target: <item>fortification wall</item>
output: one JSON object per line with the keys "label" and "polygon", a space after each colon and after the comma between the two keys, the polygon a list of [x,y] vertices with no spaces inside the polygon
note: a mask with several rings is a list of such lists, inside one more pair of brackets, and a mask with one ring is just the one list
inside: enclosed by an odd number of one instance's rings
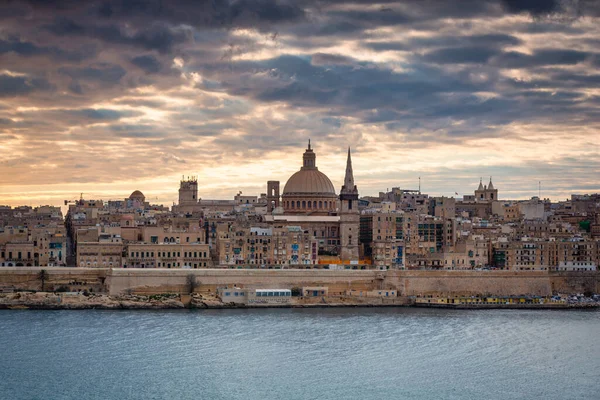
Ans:
{"label": "fortification wall", "polygon": [[552,294],[552,289],[547,271],[414,271],[390,271],[385,282],[396,286],[400,294],[406,296],[424,294],[477,294],[516,295],[525,294],[545,296]]}
{"label": "fortification wall", "polygon": [[377,271],[297,270],[230,270],[210,269],[182,270],[114,269],[109,274],[107,278],[108,293],[114,295],[131,291],[140,294],[147,294],[168,291],[186,293],[190,290],[189,277],[194,277],[197,292],[215,292],[217,287],[228,286],[236,286],[248,288],[287,288],[307,286],[328,286],[330,295],[344,294],[347,289],[368,290],[378,286]]}
{"label": "fortification wall", "polygon": [[61,286],[73,287],[76,291],[79,286],[82,290],[93,288],[97,291],[103,291],[105,287],[105,279],[109,269],[68,268],[64,267],[0,267],[0,289],[6,290],[10,289],[23,290],[41,290],[42,283],[39,277],[40,270],[46,271],[47,277],[44,282],[45,290],[52,291]]}
{"label": "fortification wall", "polygon": [[112,295],[127,293],[147,294],[166,293],[188,293],[190,289],[190,280],[193,279],[195,292],[214,293],[219,286],[237,286],[249,288],[287,288],[309,286],[327,286],[332,297],[353,290],[396,289],[401,296],[432,294],[443,294],[549,295],[555,292],[568,293],[600,292],[600,272],[578,272],[514,271],[408,271],[342,270],[237,270],[203,269],[192,270],[180,269],[103,269],[40,267],[0,267],[0,289],[10,289],[41,290],[41,282],[38,275],[41,269],[47,270],[48,276],[45,282],[45,289],[51,291],[62,285],[70,286],[71,290],[88,289],[94,286],[94,291],[105,291]]}
{"label": "fortification wall", "polygon": [[563,271],[559,272],[551,272],[549,275],[550,283],[553,291],[563,293],[584,293],[588,292],[595,293],[600,293],[600,271],[592,272],[586,272],[582,271],[576,272],[570,272]]}

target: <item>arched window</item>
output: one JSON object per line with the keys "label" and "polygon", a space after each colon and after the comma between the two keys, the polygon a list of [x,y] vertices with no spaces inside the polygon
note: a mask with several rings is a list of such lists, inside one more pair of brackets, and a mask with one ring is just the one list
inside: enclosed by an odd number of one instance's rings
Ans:
{"label": "arched window", "polygon": [[[291,201],[291,208],[294,209],[295,207],[295,202],[293,201]],[[289,201],[288,203],[288,208],[289,206]]]}
{"label": "arched window", "polygon": [[167,237],[165,237],[163,242],[166,243],[168,243],[169,242],[169,238]]}
{"label": "arched window", "polygon": [[302,201],[302,208],[305,209],[306,207],[306,201]]}
{"label": "arched window", "polygon": [[322,209],[323,207],[323,202],[321,201],[319,201],[319,209]]}
{"label": "arched window", "polygon": [[297,207],[299,210],[300,206],[300,201],[295,202],[297,203]]}
{"label": "arched window", "polygon": [[311,203],[312,205],[311,201],[308,201],[308,208],[312,208]]}
{"label": "arched window", "polygon": [[317,206],[317,202],[315,201],[313,201],[313,208],[315,208],[316,210]]}

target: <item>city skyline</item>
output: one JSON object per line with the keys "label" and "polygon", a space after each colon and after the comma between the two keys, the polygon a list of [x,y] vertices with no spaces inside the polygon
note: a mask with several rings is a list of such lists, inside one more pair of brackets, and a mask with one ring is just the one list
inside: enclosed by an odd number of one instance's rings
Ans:
{"label": "city skyline", "polygon": [[423,193],[460,197],[473,192],[482,177],[485,184],[491,175],[503,199],[526,199],[537,195],[541,180],[541,197],[562,201],[574,193],[600,192],[598,75],[599,6],[590,1],[489,1],[461,3],[400,1],[371,4],[367,2],[221,2],[206,6],[184,1],[166,2],[150,1],[136,6],[122,0],[99,3],[15,1],[2,6],[0,41],[0,173],[3,205],[58,205],[77,198],[120,199],[139,188],[151,202],[169,205],[176,201],[180,176],[197,175],[201,199],[232,198],[238,191],[256,196],[266,191],[266,180],[277,179],[283,183],[301,165],[301,152],[310,137],[319,158],[319,169],[330,177],[338,193],[343,182],[347,146],[352,146],[355,181],[363,197],[393,188],[417,189],[420,178]]}

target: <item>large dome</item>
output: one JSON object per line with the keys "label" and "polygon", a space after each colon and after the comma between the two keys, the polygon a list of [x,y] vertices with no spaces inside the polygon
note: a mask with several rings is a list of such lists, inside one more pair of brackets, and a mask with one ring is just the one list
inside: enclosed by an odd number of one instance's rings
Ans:
{"label": "large dome", "polygon": [[136,201],[136,200],[143,203],[145,201],[145,197],[141,191],[137,190],[135,190],[129,197],[130,200],[132,201]]}
{"label": "large dome", "polygon": [[336,210],[337,196],[333,185],[328,177],[323,173],[319,171],[316,165],[316,156],[310,145],[310,140],[308,146],[303,156],[303,165],[299,171],[295,173],[290,177],[285,185],[282,195],[282,203],[285,213],[298,214],[325,215]]}
{"label": "large dome", "polygon": [[323,173],[315,169],[302,169],[291,176],[284,187],[283,194],[286,195],[304,195],[309,194],[318,196],[321,195],[326,195],[327,197],[336,196],[335,189],[329,178]]}

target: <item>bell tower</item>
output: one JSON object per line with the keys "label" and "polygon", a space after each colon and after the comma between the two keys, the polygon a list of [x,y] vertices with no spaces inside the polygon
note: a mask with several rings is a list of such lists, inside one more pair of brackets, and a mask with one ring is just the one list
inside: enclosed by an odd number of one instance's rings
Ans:
{"label": "bell tower", "polygon": [[198,202],[198,182],[196,176],[193,176],[186,179],[183,176],[180,182],[179,195],[179,206],[183,206],[196,205]]}
{"label": "bell tower", "polygon": [[344,183],[341,189],[339,197],[340,201],[340,229],[341,251],[341,257],[343,262],[350,261],[359,261],[359,229],[360,217],[358,207],[358,192],[357,187],[354,182],[350,148],[348,148],[347,163],[346,167]]}

